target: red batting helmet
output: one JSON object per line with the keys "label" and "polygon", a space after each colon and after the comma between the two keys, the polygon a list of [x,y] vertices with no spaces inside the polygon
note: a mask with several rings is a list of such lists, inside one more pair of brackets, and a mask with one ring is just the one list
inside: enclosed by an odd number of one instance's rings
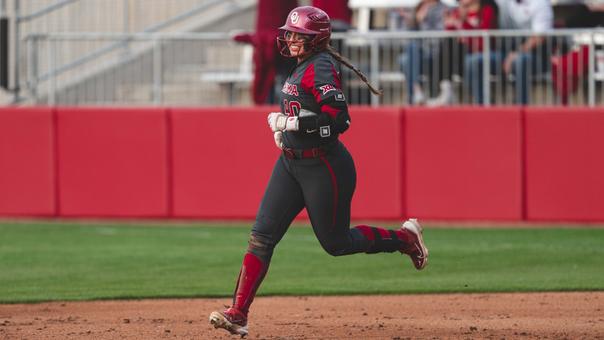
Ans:
{"label": "red batting helmet", "polygon": [[290,56],[287,42],[289,41],[286,35],[289,32],[294,32],[308,36],[309,40],[305,44],[305,50],[308,52],[316,52],[325,49],[329,43],[331,31],[330,17],[324,11],[318,8],[310,6],[302,6],[293,9],[288,16],[285,25],[279,28],[280,33],[277,39],[278,46],[281,54],[287,57]]}

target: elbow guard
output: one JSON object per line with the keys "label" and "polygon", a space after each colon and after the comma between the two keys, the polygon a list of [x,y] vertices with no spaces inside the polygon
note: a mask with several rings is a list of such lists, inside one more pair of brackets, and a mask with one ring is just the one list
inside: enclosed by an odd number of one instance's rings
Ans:
{"label": "elbow guard", "polygon": [[331,130],[339,134],[344,132],[350,127],[350,118],[347,107],[346,102],[335,99],[335,97],[330,97],[321,103],[321,113],[309,115],[300,115],[298,120],[299,124],[299,130],[309,133],[316,131],[325,126],[330,126]]}
{"label": "elbow guard", "polygon": [[310,133],[318,130],[320,126],[333,125],[331,119],[328,115],[321,113],[322,114],[317,114],[299,117],[299,131],[305,131],[308,133]]}

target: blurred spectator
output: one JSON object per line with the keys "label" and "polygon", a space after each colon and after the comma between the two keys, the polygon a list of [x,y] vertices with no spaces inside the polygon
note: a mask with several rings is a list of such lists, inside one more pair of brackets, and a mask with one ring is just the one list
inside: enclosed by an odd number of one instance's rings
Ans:
{"label": "blurred spectator", "polygon": [[554,22],[554,28],[581,28],[602,26],[603,22],[602,10],[604,10],[604,3],[589,3],[581,1],[582,2],[560,3],[553,6]]}
{"label": "blurred spectator", "polygon": [[[576,20],[569,25],[571,27],[591,27],[600,26],[600,27],[604,26],[604,1],[600,0],[593,1],[586,1],[586,5],[589,10],[588,18],[589,16],[589,21],[585,22],[585,17],[582,18],[578,16],[575,17]],[[576,23],[576,26],[571,24]]]}
{"label": "blurred spectator", "polygon": [[531,30],[534,34],[524,39],[521,43],[515,44],[516,38],[511,45],[515,48],[507,54],[503,62],[503,70],[505,74],[514,74],[517,104],[527,104],[529,100],[529,70],[533,74],[539,74],[549,69],[549,57],[545,42],[546,38],[540,34],[545,33],[553,28],[553,10],[549,0],[496,0],[499,8],[499,21],[501,29],[524,29]]}
{"label": "blurred spectator", "polygon": [[[499,71],[499,64],[505,75],[514,75],[514,86],[516,93],[516,104],[527,104],[529,100],[529,70],[532,75],[542,73],[549,68],[548,54],[546,49],[545,38],[541,34],[553,29],[553,12],[549,0],[496,0],[498,11],[499,27],[503,29],[518,29],[531,30],[534,34],[523,39],[513,37],[505,44],[500,43],[497,47],[505,46],[509,51],[494,52],[490,54],[492,71]],[[484,86],[482,74],[483,56],[477,54],[465,63],[466,75],[470,80],[471,89],[475,102],[484,104],[482,91]]]}
{"label": "blurred spectator", "polygon": [[[346,32],[351,28],[352,12],[348,5],[348,0],[312,0],[312,6],[319,8],[326,12],[330,18],[331,24],[332,32]],[[331,40],[331,46],[338,52],[342,53],[342,40]]]}
{"label": "blurred spectator", "polygon": [[332,30],[334,32],[342,32],[346,31],[351,28],[351,24],[352,12],[348,5],[348,0],[312,0],[312,6],[319,8],[325,11],[328,15],[330,17]]}
{"label": "blurred spectator", "polygon": [[[407,96],[409,104],[424,104],[426,97],[420,83],[420,79],[421,71],[426,69],[426,73],[434,75],[429,79],[441,81],[442,74],[434,72],[443,68],[437,66],[440,61],[440,53],[441,48],[439,39],[423,39],[424,41],[414,39],[408,42],[404,53],[401,58],[401,65],[407,81]],[[421,0],[415,8],[410,12],[406,10],[401,10],[400,13],[403,17],[403,29],[422,31],[444,30],[444,17],[449,8],[439,0]],[[430,84],[432,90],[434,84]]]}
{"label": "blurred spectator", "polygon": [[254,53],[253,57],[254,65],[254,78],[252,91],[254,103],[258,105],[269,103],[274,104],[276,96],[275,92],[280,90],[281,85],[294,62],[292,59],[281,56],[276,45],[276,39],[278,32],[278,28],[285,22],[290,11],[298,6],[297,0],[259,0],[257,5],[256,26],[255,32],[238,34],[233,39],[238,42],[249,43],[254,46]]}
{"label": "blurred spectator", "polygon": [[[563,105],[569,104],[569,96],[577,91],[582,84],[589,71],[589,62],[590,48],[586,43],[581,45],[564,48],[568,46],[559,46],[557,54],[551,58],[552,83],[555,93]],[[571,4],[561,4],[554,6],[554,20],[556,28],[583,28],[600,26],[604,26],[604,6],[601,4],[569,3]],[[596,74],[604,72],[597,60],[603,58],[603,51],[595,51],[596,60],[595,67]]]}
{"label": "blurred spectator", "polygon": [[[496,29],[498,26],[498,7],[493,0],[459,0],[459,7],[450,12],[445,19],[445,28],[449,30],[481,30]],[[466,54],[464,57],[463,78],[465,88],[470,89],[474,100],[481,104],[483,100],[482,85],[479,81],[483,77],[482,73],[483,67],[482,63],[483,37],[462,37],[460,41]],[[450,81],[444,81],[447,83],[441,84],[441,95],[433,101],[429,102],[432,106],[450,104],[453,99],[452,87]],[[495,44],[491,44],[490,61],[493,70],[501,59],[501,53],[492,49]]]}
{"label": "blurred spectator", "polygon": [[580,80],[587,75],[589,66],[589,46],[583,45],[564,54],[553,56],[551,61],[552,63],[552,84],[556,94],[563,105],[567,105],[569,101],[569,95],[577,91],[579,87]]}

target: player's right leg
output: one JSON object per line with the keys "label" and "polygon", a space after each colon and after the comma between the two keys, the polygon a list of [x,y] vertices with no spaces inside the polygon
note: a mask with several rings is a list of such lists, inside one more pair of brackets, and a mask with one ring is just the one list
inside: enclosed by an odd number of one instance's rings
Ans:
{"label": "player's right leg", "polygon": [[244,257],[234,294],[232,306],[224,311],[215,311],[210,314],[210,322],[217,328],[224,328],[232,334],[244,336],[248,334],[247,323],[247,318],[249,310],[257,291],[267,272],[274,248],[281,239],[293,220],[304,207],[304,202],[300,186],[290,173],[288,161],[282,156],[276,163],[263,198],[251,233],[247,251]]}
{"label": "player's right leg", "polygon": [[314,161],[310,160],[302,167],[298,168],[296,173],[300,181],[304,184],[303,189],[306,205],[314,231],[322,246],[330,255],[339,256],[362,252],[371,254],[385,252],[394,252],[398,251],[410,257],[416,269],[421,270],[426,266],[428,253],[422,238],[422,229],[417,220],[407,220],[399,230],[390,230],[374,226],[360,225],[350,229],[350,213],[351,203],[356,183],[356,173],[353,160],[344,146],[340,144],[328,155]]}
{"label": "player's right leg", "polygon": [[428,264],[428,250],[423,240],[423,229],[416,219],[409,219],[403,223],[399,230],[390,230],[379,227],[364,225],[359,225],[350,229],[350,232],[357,237],[361,234],[365,241],[365,248],[364,252],[369,254],[385,252],[393,252],[397,251],[409,256],[413,264],[417,270],[421,270]]}

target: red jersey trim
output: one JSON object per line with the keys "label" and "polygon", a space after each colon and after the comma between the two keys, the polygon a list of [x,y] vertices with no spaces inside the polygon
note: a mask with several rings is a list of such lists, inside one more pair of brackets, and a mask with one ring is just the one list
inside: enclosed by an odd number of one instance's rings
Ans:
{"label": "red jersey trim", "polygon": [[335,119],[340,110],[326,104],[321,106],[321,111],[326,113]]}
{"label": "red jersey trim", "polygon": [[317,103],[319,103],[321,100],[320,92],[316,89],[314,85],[315,73],[314,64],[311,63],[306,70],[302,78],[301,83],[302,88],[308,92],[313,94]]}

